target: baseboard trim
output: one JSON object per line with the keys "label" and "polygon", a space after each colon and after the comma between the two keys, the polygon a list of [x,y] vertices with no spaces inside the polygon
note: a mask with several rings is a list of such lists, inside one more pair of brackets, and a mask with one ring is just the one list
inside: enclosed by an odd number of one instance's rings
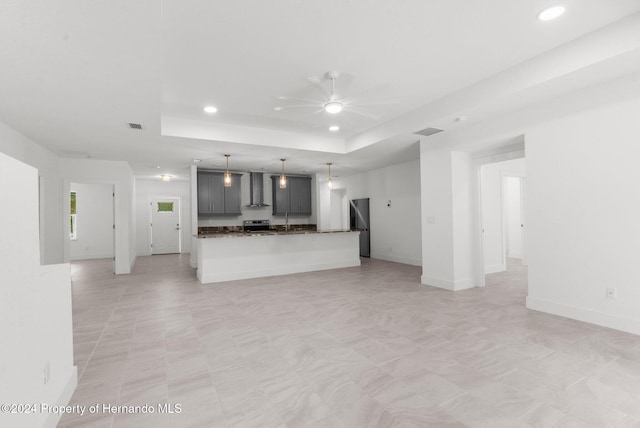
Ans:
{"label": "baseboard trim", "polygon": [[[73,366],[70,375],[55,404],[55,405],[60,406],[67,406],[70,402],[73,394],[77,386],[78,382],[78,377],[77,366]],[[44,423],[43,428],[55,428],[59,422],[62,416],[52,411],[47,418]]]}
{"label": "baseboard trim", "polygon": [[129,273],[132,272],[134,266],[137,260],[137,255],[134,255],[134,256],[130,263],[129,269]]}
{"label": "baseboard trim", "polygon": [[74,256],[70,256],[70,260],[72,261],[83,260],[104,259],[110,258],[114,258],[114,254],[83,254],[85,255]]}
{"label": "baseboard trim", "polygon": [[473,279],[465,279],[453,281],[429,277],[422,275],[421,278],[421,282],[422,284],[452,291],[458,291],[467,289],[475,287]]}
{"label": "baseboard trim", "polygon": [[394,262],[411,265],[416,266],[422,266],[422,259],[415,259],[407,257],[396,256],[388,255],[384,254],[372,253],[370,258],[376,259]]}
{"label": "baseboard trim", "polygon": [[529,309],[577,320],[638,335],[640,335],[640,320],[634,320],[591,310],[572,306],[531,297],[526,297],[526,307]]}

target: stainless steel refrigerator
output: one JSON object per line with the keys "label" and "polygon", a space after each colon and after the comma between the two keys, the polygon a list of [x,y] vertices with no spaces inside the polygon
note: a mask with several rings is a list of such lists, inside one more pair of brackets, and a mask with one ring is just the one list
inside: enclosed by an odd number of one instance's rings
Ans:
{"label": "stainless steel refrigerator", "polygon": [[365,198],[363,199],[355,199],[350,201],[350,230],[360,230],[360,256],[366,257],[370,257],[370,234],[369,211],[369,198]]}

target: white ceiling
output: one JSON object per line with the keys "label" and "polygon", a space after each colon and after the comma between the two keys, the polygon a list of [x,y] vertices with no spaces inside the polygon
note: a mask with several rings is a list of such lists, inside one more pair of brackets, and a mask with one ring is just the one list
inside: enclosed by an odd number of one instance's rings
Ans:
{"label": "white ceiling", "polygon": [[[62,156],[129,161],[137,177],[151,177],[167,172],[183,178],[193,158],[203,159],[204,166],[224,165],[223,153],[231,153],[232,169],[278,171],[281,157],[286,157],[289,172],[325,172],[325,162],[333,162],[335,175],[344,175],[418,158],[416,131],[434,125],[448,130],[542,97],[535,87],[544,84],[546,98],[567,90],[565,86],[552,84],[584,69],[584,85],[640,68],[635,60],[639,40],[617,50],[603,44],[588,44],[590,55],[571,55],[568,45],[578,52],[591,33],[623,25],[640,12],[640,0],[566,0],[567,14],[553,22],[539,22],[535,15],[550,3],[545,0],[407,0],[392,2],[381,0],[327,0],[319,2],[292,0],[250,0],[227,2],[205,0],[123,1],[36,1],[4,0],[0,8],[0,50],[3,60],[0,75],[0,120]],[[345,101],[345,111],[336,117],[319,111],[326,94],[308,79],[316,78],[327,93],[331,83],[322,77],[328,71],[341,71],[335,92]],[[217,105],[219,112],[209,116],[201,110],[207,104]],[[144,131],[129,130],[126,122],[142,123]],[[454,117],[469,114],[469,122],[454,123]],[[326,130],[331,123],[341,125],[338,134]],[[528,84],[511,78],[527,74]],[[617,67],[602,67],[606,60]]]}

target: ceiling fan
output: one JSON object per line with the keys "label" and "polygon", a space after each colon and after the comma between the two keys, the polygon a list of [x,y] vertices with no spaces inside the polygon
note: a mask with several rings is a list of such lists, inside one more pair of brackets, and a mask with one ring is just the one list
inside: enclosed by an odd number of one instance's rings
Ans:
{"label": "ceiling fan", "polygon": [[[339,95],[336,91],[336,83],[339,78],[348,83],[342,86],[344,91],[354,76],[336,71],[329,71],[321,77],[314,76],[306,78],[322,94],[322,98],[317,99],[313,98],[305,98],[282,96],[277,99],[286,103],[275,108],[276,111],[291,109],[314,108],[312,115],[325,112],[331,115],[338,115],[342,113],[351,113],[374,120],[378,120],[379,116],[369,113],[361,108],[376,104],[390,104],[387,102],[363,102],[358,100],[358,96],[348,96]],[[307,104],[303,104],[287,105],[286,101],[301,101]],[[366,93],[373,92],[370,90],[360,94],[361,98]],[[330,81],[330,92],[327,88],[327,81]]]}

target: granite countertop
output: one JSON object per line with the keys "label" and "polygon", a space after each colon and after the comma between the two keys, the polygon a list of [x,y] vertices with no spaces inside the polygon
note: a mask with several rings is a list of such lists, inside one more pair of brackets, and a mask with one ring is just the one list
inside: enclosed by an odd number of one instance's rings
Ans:
{"label": "granite countertop", "polygon": [[290,231],[279,230],[257,231],[219,231],[199,233],[199,234],[193,236],[199,239],[218,238],[249,237],[247,236],[268,236],[293,235],[327,233],[337,233],[354,232],[356,231],[337,229],[339,230],[321,230],[323,231],[305,229],[295,230],[288,230]]}

